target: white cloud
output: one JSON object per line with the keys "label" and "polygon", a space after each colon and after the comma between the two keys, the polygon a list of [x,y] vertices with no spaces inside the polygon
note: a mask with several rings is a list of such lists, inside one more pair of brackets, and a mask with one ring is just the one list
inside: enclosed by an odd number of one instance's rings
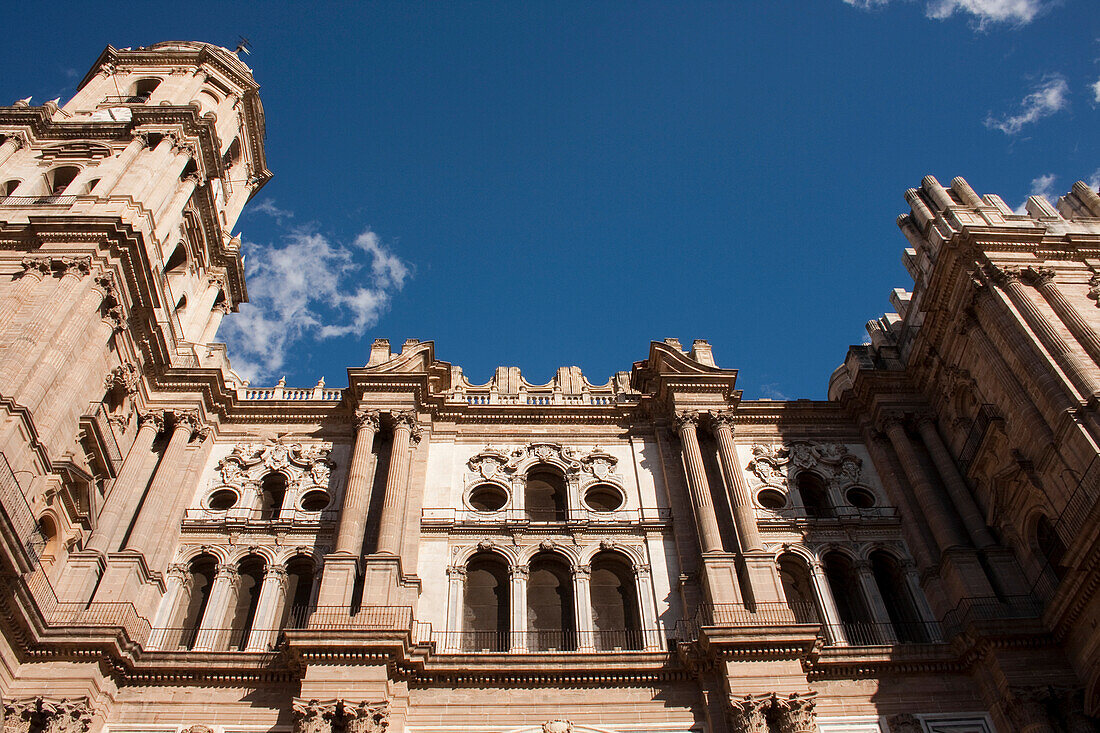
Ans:
{"label": "white cloud", "polygon": [[761,396],[766,399],[779,400],[785,401],[790,399],[784,392],[780,390],[780,384],[776,382],[762,384],[760,387]]}
{"label": "white cloud", "polygon": [[322,339],[360,333],[376,324],[390,304],[392,294],[400,290],[411,274],[410,266],[386,247],[372,230],[365,231],[347,246],[315,232],[295,230],[288,235],[282,245],[263,246],[252,243],[245,244],[250,302],[240,305],[240,312],[225,318],[220,333],[230,345],[230,354],[237,372],[249,379],[276,379],[296,344],[310,339]]}
{"label": "white cloud", "polygon": [[1100,189],[1100,168],[1098,168],[1091,176],[1087,181],[1087,185],[1094,190]]}
{"label": "white cloud", "polygon": [[[1008,23],[1022,25],[1029,23],[1045,10],[1055,4],[1046,0],[927,0],[925,4],[925,13],[927,17],[939,20],[947,19],[957,13],[971,16],[978,28],[983,29],[992,23]],[[885,7],[891,0],[843,0],[847,4],[861,9],[870,10]]]}
{"label": "white cloud", "polygon": [[[1054,183],[1057,176],[1048,173],[1040,176],[1032,180],[1029,196],[1041,196],[1052,202],[1056,200],[1057,196],[1054,190]],[[1016,208],[1015,213],[1021,215],[1026,215],[1026,201]]]}
{"label": "white cloud", "polygon": [[997,129],[1009,135],[1015,135],[1025,126],[1052,115],[1066,108],[1069,103],[1068,99],[1069,89],[1065,78],[1057,74],[1045,78],[1022,100],[1020,111],[1016,114],[997,119],[990,114],[984,122],[989,129]]}
{"label": "white cloud", "polygon": [[1098,103],[1100,103],[1100,78],[1095,83],[1090,86],[1094,94],[1094,100]]}
{"label": "white cloud", "polygon": [[256,213],[261,213],[270,216],[275,219],[277,223],[281,225],[288,219],[293,218],[294,215],[292,211],[287,210],[277,207],[273,199],[269,198],[265,198],[256,204],[250,207],[250,211]]}

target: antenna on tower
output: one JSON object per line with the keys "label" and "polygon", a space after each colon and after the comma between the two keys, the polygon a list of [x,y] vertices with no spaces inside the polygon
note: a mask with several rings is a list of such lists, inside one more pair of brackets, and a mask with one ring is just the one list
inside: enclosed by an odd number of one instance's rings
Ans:
{"label": "antenna on tower", "polygon": [[250,40],[243,36],[239,36],[240,41],[234,51],[235,54],[240,54],[242,51],[246,56],[251,54],[250,50],[251,46]]}

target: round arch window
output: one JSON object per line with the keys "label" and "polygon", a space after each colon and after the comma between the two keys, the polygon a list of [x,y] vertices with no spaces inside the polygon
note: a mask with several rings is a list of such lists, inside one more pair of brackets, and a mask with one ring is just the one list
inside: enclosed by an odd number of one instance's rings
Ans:
{"label": "round arch window", "polygon": [[219,489],[211,494],[207,501],[207,505],[209,509],[217,511],[225,511],[233,508],[236,504],[239,496],[233,491],[229,489]]}
{"label": "round arch window", "polygon": [[757,502],[761,507],[771,510],[778,510],[784,508],[787,503],[786,497],[781,491],[774,489],[764,489],[757,494]]}
{"label": "round arch window", "polygon": [[311,490],[302,497],[300,504],[303,511],[310,512],[320,512],[327,508],[330,502],[330,496],[326,491],[320,490]]}
{"label": "round arch window", "polygon": [[469,497],[469,505],[478,512],[493,512],[498,511],[504,507],[508,500],[508,494],[502,487],[489,483],[476,486],[471,491]]}
{"label": "round arch window", "polygon": [[584,501],[588,508],[597,512],[612,512],[622,507],[624,500],[622,493],[615,487],[608,484],[596,484],[585,490]]}
{"label": "round arch window", "polygon": [[868,509],[876,506],[876,496],[870,491],[861,487],[852,487],[846,493],[846,498],[849,504],[860,509]]}

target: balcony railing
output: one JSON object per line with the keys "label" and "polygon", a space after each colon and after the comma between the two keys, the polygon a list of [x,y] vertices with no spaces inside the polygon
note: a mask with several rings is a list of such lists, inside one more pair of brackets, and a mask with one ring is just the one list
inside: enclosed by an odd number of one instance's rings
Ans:
{"label": "balcony railing", "polygon": [[218,523],[266,526],[273,524],[312,525],[336,522],[340,511],[333,509],[319,511],[308,511],[297,509],[281,509],[276,517],[270,511],[253,508],[234,508],[226,510],[218,510],[199,508],[190,508],[185,511],[184,521],[199,523]]}
{"label": "balcony railing", "polygon": [[3,514],[9,524],[11,534],[22,547],[26,555],[27,567],[35,567],[39,561],[45,542],[25,496],[5,456],[0,453],[0,506],[3,510]]}
{"label": "balcony railing", "polygon": [[765,520],[770,519],[788,520],[793,519],[820,520],[871,519],[897,519],[899,510],[893,506],[886,506],[858,507],[846,506],[833,506],[817,509],[795,506],[778,509],[760,509],[756,511],[758,517]]}
{"label": "balcony railing", "polygon": [[[231,628],[170,627],[152,630],[149,637],[149,648],[164,651],[271,651],[278,636],[279,630]],[[255,638],[262,639],[258,648],[248,649],[249,640]]]}
{"label": "balcony railing", "polygon": [[286,625],[286,629],[348,631],[363,630],[408,631],[412,626],[412,608],[408,606],[373,606],[363,606],[354,611],[342,606],[304,606],[291,609]]}
{"label": "balcony railing", "polygon": [[618,629],[582,631],[571,630],[503,631],[440,631],[431,633],[431,640],[439,653],[542,653],[616,651],[645,650],[646,638],[661,633],[655,630]]}
{"label": "balcony railing", "polygon": [[804,624],[819,624],[819,619],[816,607],[811,603],[794,603],[771,602],[757,604],[751,610],[740,604],[706,604],[700,607],[695,618],[700,625],[738,627],[777,626]]}
{"label": "balcony railing", "polygon": [[872,622],[846,622],[838,624],[823,624],[822,627],[828,639],[832,640],[832,645],[867,646],[903,644],[923,644],[932,643],[939,638],[939,626],[933,622],[913,621],[884,623]]}
{"label": "balcony railing", "polygon": [[426,508],[422,510],[422,521],[429,523],[502,523],[559,522],[576,521],[603,524],[637,523],[650,521],[667,522],[671,516],[670,510],[666,508],[621,509],[608,512],[600,512],[586,509],[554,510],[504,509],[494,511],[458,510],[446,507]]}
{"label": "balcony railing", "polygon": [[133,604],[126,602],[106,602],[80,603],[58,602],[48,618],[50,625],[57,625],[87,627],[112,627],[125,629],[129,638],[133,641],[143,645],[149,640],[150,626],[148,620],[138,614]]}
{"label": "balcony railing", "polygon": [[1005,598],[989,597],[980,597],[964,598],[950,611],[943,617],[942,626],[950,636],[965,630],[970,623],[1005,619],[1009,620],[1038,619],[1042,612],[1042,603],[1031,596],[1010,596]]}
{"label": "balcony railing", "polygon": [[77,200],[77,196],[55,195],[42,195],[40,196],[8,196],[0,199],[0,206],[22,207],[23,206],[67,206],[72,205]]}

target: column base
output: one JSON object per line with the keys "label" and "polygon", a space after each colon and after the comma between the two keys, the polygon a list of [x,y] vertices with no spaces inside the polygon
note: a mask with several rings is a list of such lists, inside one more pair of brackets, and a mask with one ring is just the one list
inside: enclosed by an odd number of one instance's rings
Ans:
{"label": "column base", "polygon": [[707,599],[714,604],[730,603],[735,604],[743,604],[743,599],[738,568],[739,560],[735,554],[724,552],[711,552],[702,554],[702,567]]}
{"label": "column base", "polygon": [[79,603],[86,603],[90,600],[103,573],[106,566],[106,560],[102,554],[92,550],[83,550],[69,554],[57,588],[58,600],[62,602]]}
{"label": "column base", "polygon": [[132,551],[122,551],[108,554],[106,567],[94,596],[94,602],[132,602],[140,616],[151,617],[165,590],[163,579],[160,574],[151,572],[143,555]]}
{"label": "column base", "polygon": [[941,556],[940,575],[953,599],[980,597],[994,597],[995,593],[989,579],[976,551],[969,547],[953,547],[944,551]]}
{"label": "column base", "polygon": [[[745,568],[745,578],[751,588],[752,601],[757,604],[784,602],[785,598],[778,573],[775,554],[762,551],[753,551],[742,554],[742,558]],[[750,596],[750,590],[742,593],[746,596]]]}
{"label": "column base", "polygon": [[364,580],[361,606],[375,605],[380,606],[414,606],[419,595],[421,583],[416,575],[407,575],[403,572],[400,556],[386,554],[376,554],[364,556]]}
{"label": "column base", "polygon": [[345,553],[335,553],[325,556],[320,588],[317,599],[317,605],[324,607],[337,607],[350,609],[352,601],[355,583],[360,569],[360,557]]}

